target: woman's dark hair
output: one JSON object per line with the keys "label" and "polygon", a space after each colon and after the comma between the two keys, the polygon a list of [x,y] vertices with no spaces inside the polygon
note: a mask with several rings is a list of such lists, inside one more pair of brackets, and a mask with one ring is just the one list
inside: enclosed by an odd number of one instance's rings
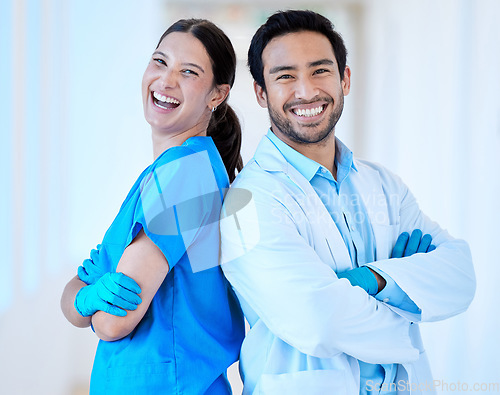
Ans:
{"label": "woman's dark hair", "polygon": [[[235,79],[236,65],[236,56],[232,44],[223,31],[210,21],[202,19],[181,19],[167,29],[160,38],[157,48],[167,35],[174,32],[190,33],[203,44],[211,60],[215,85],[228,84],[232,87]],[[241,127],[237,116],[234,111],[227,103],[227,97],[212,115],[206,134],[212,138],[222,158],[231,182],[235,179],[236,171],[242,170],[243,164],[240,153],[241,145]]]}
{"label": "woman's dark hair", "polygon": [[262,53],[265,48],[272,39],[290,33],[294,33],[302,31],[311,31],[320,33],[327,37],[331,44],[334,52],[341,78],[343,81],[346,64],[347,51],[341,35],[335,31],[332,22],[320,14],[307,10],[290,10],[286,11],[280,11],[270,16],[265,23],[257,31],[253,37],[251,43],[248,53],[248,64],[252,76],[258,85],[265,89],[265,83],[263,73]]}

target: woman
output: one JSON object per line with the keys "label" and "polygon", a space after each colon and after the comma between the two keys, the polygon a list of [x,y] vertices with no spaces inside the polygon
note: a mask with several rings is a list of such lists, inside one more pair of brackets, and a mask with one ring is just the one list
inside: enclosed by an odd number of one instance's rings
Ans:
{"label": "woman", "polygon": [[242,167],[240,152],[241,130],[237,117],[227,103],[227,98],[234,81],[236,61],[234,50],[227,36],[209,20],[179,20],[163,34],[144,74],[142,85],[144,115],[152,129],[154,161],[140,176],[132,188],[102,242],[78,270],[78,274],[66,285],[61,302],[62,310],[69,321],[80,328],[91,325],[101,340],[98,345],[91,377],[91,393],[198,394],[231,394],[225,371],[237,359],[244,332],[243,318],[239,306],[218,265],[219,243],[218,219],[224,190]]}

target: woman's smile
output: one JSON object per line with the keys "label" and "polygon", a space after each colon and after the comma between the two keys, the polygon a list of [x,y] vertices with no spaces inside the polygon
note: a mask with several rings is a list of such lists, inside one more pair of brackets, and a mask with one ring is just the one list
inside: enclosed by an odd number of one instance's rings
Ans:
{"label": "woman's smile", "polygon": [[172,110],[176,108],[180,105],[180,101],[175,98],[169,96],[161,95],[163,94],[156,92],[158,91],[153,91],[152,94],[152,100],[154,105],[161,109],[170,110]]}

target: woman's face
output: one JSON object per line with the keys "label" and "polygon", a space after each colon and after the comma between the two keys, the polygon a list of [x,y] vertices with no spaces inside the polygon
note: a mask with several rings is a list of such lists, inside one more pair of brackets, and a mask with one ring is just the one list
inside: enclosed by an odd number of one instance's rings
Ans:
{"label": "woman's face", "polygon": [[143,102],[145,118],[155,131],[173,136],[186,132],[190,135],[204,134],[211,116],[211,109],[218,104],[218,89],[214,87],[211,61],[202,43],[190,33],[174,32],[165,37],[153,54],[144,74],[142,84]]}

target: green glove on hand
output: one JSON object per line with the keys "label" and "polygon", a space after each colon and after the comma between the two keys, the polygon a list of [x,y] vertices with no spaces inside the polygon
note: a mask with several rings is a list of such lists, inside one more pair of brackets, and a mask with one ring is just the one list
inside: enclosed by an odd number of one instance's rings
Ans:
{"label": "green glove on hand", "polygon": [[124,316],[128,313],[124,310],[135,310],[142,300],[138,295],[141,291],[139,285],[131,278],[122,273],[108,272],[101,277],[94,284],[88,285],[80,289],[76,296],[74,305],[79,314],[85,317],[91,316],[100,310],[116,316]]}

